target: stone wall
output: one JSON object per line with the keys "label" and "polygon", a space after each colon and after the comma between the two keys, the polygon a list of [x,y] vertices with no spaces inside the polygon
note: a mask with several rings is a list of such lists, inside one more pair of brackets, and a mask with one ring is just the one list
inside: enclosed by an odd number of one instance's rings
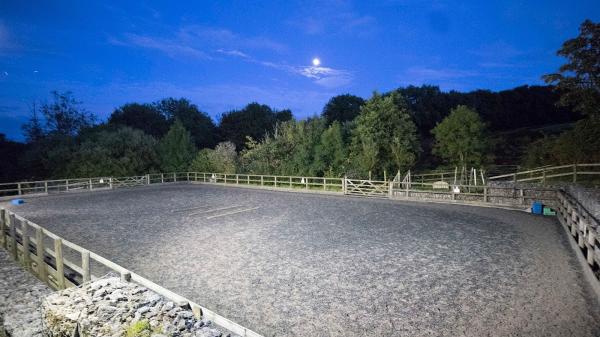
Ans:
{"label": "stone wall", "polygon": [[10,258],[6,251],[0,247],[0,337],[8,336],[15,337],[42,337],[42,323],[39,308],[42,298],[52,292],[46,285],[24,270],[15,262]]}
{"label": "stone wall", "polygon": [[188,337],[209,337],[228,336],[232,335],[216,326],[210,321],[197,319],[189,308],[178,307],[172,302],[152,291],[134,283],[122,281],[119,277],[109,276],[95,281],[86,283],[76,288],[69,288],[48,296],[42,304],[42,317],[48,337],[72,336],[76,328],[80,336],[163,337],[169,336]]}

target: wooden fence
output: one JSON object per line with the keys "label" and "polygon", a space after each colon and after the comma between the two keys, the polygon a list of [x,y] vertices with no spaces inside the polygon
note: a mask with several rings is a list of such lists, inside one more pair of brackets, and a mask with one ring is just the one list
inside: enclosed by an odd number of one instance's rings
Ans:
{"label": "wooden fence", "polygon": [[555,205],[557,198],[556,194],[557,190],[552,188],[546,188],[534,186],[530,187],[512,187],[481,185],[472,185],[440,186],[435,183],[431,183],[411,182],[410,184],[393,182],[390,185],[390,197],[393,198],[456,202],[520,207],[521,206],[530,206],[533,201],[541,201],[549,205]]}
{"label": "wooden fence", "polygon": [[0,208],[0,246],[8,251],[12,258],[19,263],[28,271],[54,289],[59,290],[80,285],[84,282],[97,279],[96,269],[103,273],[108,270],[118,273],[124,281],[131,281],[141,285],[155,292],[172,301],[179,306],[191,309],[196,317],[211,320],[216,324],[241,336],[254,337],[262,337],[257,333],[245,328],[225,318],[206,308],[162,287],[139,275],[101,256],[79,246],[4,208]]}
{"label": "wooden fence", "polygon": [[600,266],[600,247],[599,242],[600,238],[598,236],[600,221],[579,202],[565,191],[558,191],[558,198],[557,216],[560,222],[575,241],[581,250],[591,268],[596,269]]}
{"label": "wooden fence", "polygon": [[27,182],[5,183],[0,184],[0,197],[7,197],[31,195],[42,195],[56,193],[80,191],[84,190],[89,191],[133,187],[154,184],[181,182],[196,182],[237,185],[243,185],[267,188],[336,192],[343,192],[343,178],[299,176],[260,175],[244,174],[230,174],[211,172],[174,172],[172,173],[156,173],[138,176],[122,177],[102,177],[71,179],[36,181]]}
{"label": "wooden fence", "polygon": [[556,166],[548,166],[525,171],[520,171],[513,173],[487,177],[488,181],[502,181],[525,182],[531,182],[545,184],[564,181],[575,183],[584,183],[588,182],[592,184],[600,185],[600,163],[593,163],[589,164],[576,164]]}

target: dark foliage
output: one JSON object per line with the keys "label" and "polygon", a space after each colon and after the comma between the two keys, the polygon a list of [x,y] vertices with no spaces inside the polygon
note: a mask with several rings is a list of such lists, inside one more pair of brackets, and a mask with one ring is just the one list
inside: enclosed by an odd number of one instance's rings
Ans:
{"label": "dark foliage", "polygon": [[287,121],[292,119],[292,114],[290,110],[284,110],[280,111],[272,110],[269,106],[259,104],[254,102],[249,104],[241,110],[235,110],[222,114],[220,120],[219,129],[222,137],[226,140],[233,142],[238,150],[242,148],[248,137],[258,140],[263,140],[267,134],[273,133],[277,123]]}
{"label": "dark foliage", "polygon": [[127,126],[132,128],[141,130],[147,134],[157,138],[159,138],[165,135],[169,128],[169,124],[167,118],[152,105],[148,104],[129,103],[122,106],[114,111],[109,118],[108,123],[112,125],[118,125]]}
{"label": "dark foliage", "polygon": [[359,115],[361,107],[364,105],[365,101],[360,97],[348,94],[340,95],[331,98],[325,106],[322,112],[322,117],[325,119],[326,125],[331,125],[335,121],[342,123],[347,121],[351,121]]}

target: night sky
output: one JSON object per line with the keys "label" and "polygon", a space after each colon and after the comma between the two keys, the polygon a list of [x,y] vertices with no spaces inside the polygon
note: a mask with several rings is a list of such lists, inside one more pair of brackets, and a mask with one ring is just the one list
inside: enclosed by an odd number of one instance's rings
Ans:
{"label": "night sky", "polygon": [[[279,109],[290,108],[298,119],[319,114],[329,97],[343,93],[351,93],[367,98],[374,90],[385,91],[401,86],[428,84],[439,85],[443,90],[506,89],[525,84],[542,84],[541,75],[554,71],[565,61],[554,54],[564,40],[577,36],[579,25],[585,18],[600,21],[600,4],[596,1],[463,1],[459,4],[448,1],[264,1],[195,1],[185,5],[178,1],[101,4],[91,5],[84,1],[0,1],[0,131],[12,139],[22,140],[20,124],[26,120],[32,103],[47,101],[51,90],[71,91],[83,106],[103,120],[117,107],[128,102],[150,102],[166,97],[186,97],[215,119],[223,112],[257,101]],[[314,58],[320,58],[320,66],[311,65]]]}

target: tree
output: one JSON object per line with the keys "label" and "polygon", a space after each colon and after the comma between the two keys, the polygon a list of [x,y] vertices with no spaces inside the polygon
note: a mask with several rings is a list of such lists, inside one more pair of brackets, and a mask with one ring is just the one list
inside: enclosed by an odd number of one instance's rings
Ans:
{"label": "tree", "polygon": [[416,127],[409,114],[403,98],[399,93],[393,92],[385,97],[375,92],[361,109],[361,113],[357,118],[352,143],[352,149],[354,160],[361,167],[364,175],[366,169],[370,171],[377,168],[382,171],[392,172],[408,169],[414,162],[420,149],[420,145],[417,136]]}
{"label": "tree", "polygon": [[31,116],[27,123],[23,124],[21,127],[26,138],[26,143],[34,143],[40,141],[45,135],[45,131],[43,128],[41,120],[39,119],[37,107],[35,101],[31,107]]}
{"label": "tree", "polygon": [[237,154],[235,146],[232,142],[227,141],[219,143],[215,148],[214,153],[214,157],[215,165],[218,169],[218,172],[229,173],[235,173],[236,171]]}
{"label": "tree", "polygon": [[165,116],[154,106],[150,104],[129,103],[120,107],[113,112],[109,118],[108,123],[112,125],[121,125],[141,130],[147,134],[157,138],[163,137],[169,129],[169,122]]}
{"label": "tree", "polygon": [[265,139],[265,135],[273,133],[277,124],[283,122],[287,121],[292,119],[292,114],[290,110],[275,111],[268,106],[259,104],[255,102],[249,104],[241,110],[235,110],[222,114],[220,118],[219,129],[222,137],[227,140],[232,142],[236,145],[237,149],[241,149],[244,145],[248,137],[258,141]]}
{"label": "tree", "polygon": [[191,136],[182,123],[177,118],[167,133],[160,141],[158,145],[158,152],[161,170],[165,172],[173,172],[187,170],[194,157],[196,150]]}
{"label": "tree", "polygon": [[156,140],[142,131],[128,127],[120,126],[116,128],[102,127],[85,134],[67,167],[68,177],[116,176],[128,176],[145,174],[156,170],[158,166],[158,158],[156,152]]}
{"label": "tree", "polygon": [[53,102],[41,105],[41,111],[44,117],[46,125],[46,132],[59,135],[68,136],[75,136],[83,129],[94,125],[95,117],[90,113],[80,106],[81,102],[75,100],[71,92],[60,93],[56,91],[52,91]]}
{"label": "tree", "polygon": [[594,163],[600,162],[600,116],[594,117],[591,116],[576,123],[573,129],[564,132],[557,138],[552,151],[554,159],[552,164]]}
{"label": "tree", "polygon": [[560,103],[567,106],[572,105],[576,110],[589,115],[600,115],[600,23],[595,23],[589,20],[586,20],[581,24],[579,36],[575,38],[565,41],[562,47],[557,53],[560,56],[567,58],[567,63],[561,66],[557,73],[549,74],[542,77],[548,83],[555,84],[557,88],[561,93]]}
{"label": "tree", "polygon": [[21,155],[27,146],[21,143],[8,140],[4,134],[0,133],[0,158],[2,158],[2,165],[0,165],[0,182],[13,182],[27,177],[28,168],[23,166],[20,160]]}
{"label": "tree", "polygon": [[249,136],[240,157],[242,169],[245,172],[256,174],[273,174],[280,173],[281,163],[286,160],[286,154],[278,150],[281,148],[275,139],[269,136],[268,136],[260,142],[256,141]]}
{"label": "tree", "polygon": [[487,142],[485,132],[485,125],[481,120],[477,112],[465,106],[459,105],[449,115],[431,131],[435,137],[434,153],[445,159],[451,164],[463,167],[476,167],[481,165],[485,162],[487,147]]}
{"label": "tree", "polygon": [[342,176],[345,172],[347,160],[347,149],[343,137],[343,131],[340,122],[335,121],[321,134],[319,144],[316,146],[315,153],[314,171],[319,175],[334,177]]}
{"label": "tree", "polygon": [[205,113],[199,110],[198,107],[185,98],[176,99],[172,98],[167,98],[153,104],[153,107],[158,111],[172,124],[178,119],[191,135],[195,145],[198,148],[212,148],[218,143],[218,136],[217,129],[211,118]]}
{"label": "tree", "polygon": [[194,159],[189,169],[196,172],[209,172],[226,173],[230,174],[236,172],[237,164],[237,155],[234,144],[230,142],[220,142],[214,149],[204,149],[200,150]]}
{"label": "tree", "polygon": [[341,123],[352,120],[359,115],[361,107],[365,102],[361,97],[348,94],[342,94],[344,95],[333,96],[328,102],[323,109],[322,116],[325,120],[327,125],[331,125],[334,121],[338,121]]}

